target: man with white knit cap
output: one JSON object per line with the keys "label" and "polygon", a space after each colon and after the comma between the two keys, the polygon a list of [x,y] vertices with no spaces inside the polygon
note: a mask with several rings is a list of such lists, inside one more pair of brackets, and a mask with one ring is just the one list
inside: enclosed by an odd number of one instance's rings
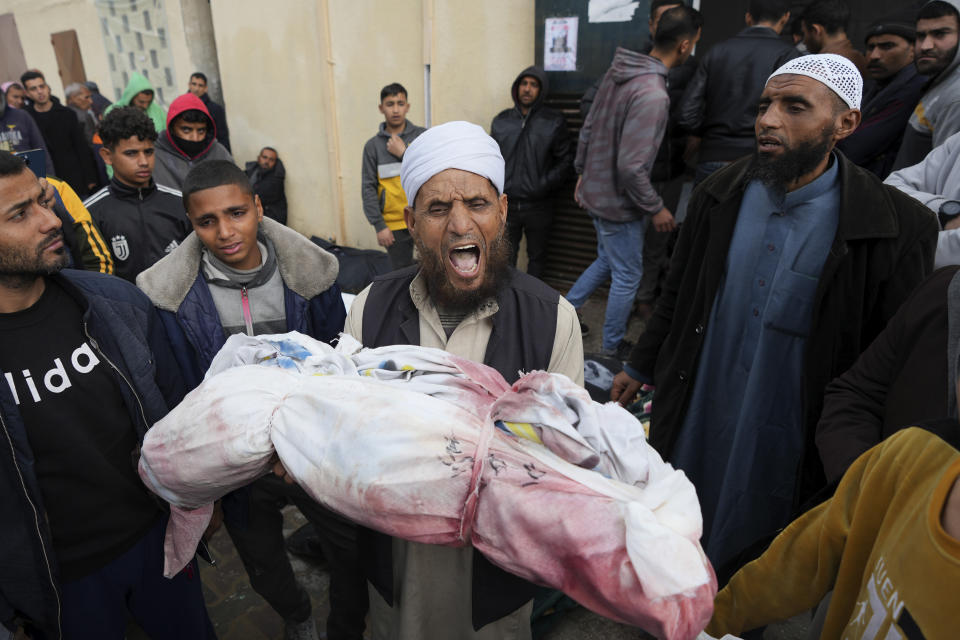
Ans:
{"label": "man with white knit cap", "polygon": [[[439,348],[497,369],[511,383],[522,371],[541,369],[564,374],[579,383],[583,383],[583,351],[578,320],[572,306],[546,284],[510,267],[510,246],[505,234],[508,199],[503,192],[504,162],[496,142],[478,126],[465,122],[451,122],[428,129],[406,148],[401,169],[401,182],[409,203],[403,214],[418,253],[418,264],[380,277],[357,297],[351,308],[344,330],[370,347],[407,343]],[[533,586],[497,568],[470,547],[454,548],[408,542],[369,532],[361,553],[368,559],[371,634],[374,640],[529,639]]]}
{"label": "man with white knit cap", "polygon": [[903,301],[931,269],[937,229],[936,219],[917,202],[880,182],[873,174],[855,165],[833,148],[859,126],[862,77],[849,59],[830,54],[802,56],[785,64],[769,77],[761,97],[755,126],[756,152],[711,175],[694,191],[674,255],[666,289],[612,392],[615,400],[628,401],[642,381],[655,384],[650,441],[666,458],[685,471],[697,487],[704,516],[704,547],[721,576],[744,549],[788,523],[796,508],[825,483],[813,439],[825,385],[848,368],[884,326]]}

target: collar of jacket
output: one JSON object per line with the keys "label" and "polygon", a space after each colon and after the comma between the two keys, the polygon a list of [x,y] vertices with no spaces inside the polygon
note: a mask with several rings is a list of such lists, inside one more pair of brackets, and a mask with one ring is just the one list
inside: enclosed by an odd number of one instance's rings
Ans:
{"label": "collar of jacket", "polygon": [[[838,150],[833,150],[835,159],[839,164],[839,177],[841,188],[838,231],[838,239],[854,240],[898,237],[900,229],[895,206],[886,188],[874,174],[855,165]],[[748,182],[746,175],[751,163],[752,155],[739,160],[717,173],[715,179],[708,179],[701,187],[719,204],[726,204],[735,199],[741,200]]]}
{"label": "collar of jacket", "polygon": [[775,30],[770,27],[759,25],[754,25],[743,28],[737,35],[737,37],[758,37],[779,39],[779,35]]}
{"label": "collar of jacket", "polygon": [[[405,119],[404,125],[404,129],[398,134],[402,139],[411,132],[415,125],[408,120],[410,119]],[[380,122],[377,135],[389,138],[393,135],[386,131],[386,122]]]}
{"label": "collar of jacket", "polygon": [[[298,295],[308,300],[327,290],[335,283],[339,268],[337,258],[295,231],[264,216],[261,225],[261,233],[272,242],[276,250],[277,266],[286,287]],[[137,284],[160,309],[176,313],[199,274],[203,245],[193,231],[177,248],[137,277]]]}
{"label": "collar of jacket", "polygon": [[115,197],[136,200],[142,200],[153,194],[156,190],[156,184],[152,178],[148,186],[143,188],[137,188],[129,186],[121,182],[114,176],[110,182],[110,191]]}

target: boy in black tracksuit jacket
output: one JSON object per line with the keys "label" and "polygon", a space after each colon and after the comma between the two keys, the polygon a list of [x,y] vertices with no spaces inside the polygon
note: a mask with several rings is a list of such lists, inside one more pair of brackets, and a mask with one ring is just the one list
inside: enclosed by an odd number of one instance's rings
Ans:
{"label": "boy in black tracksuit jacket", "polygon": [[108,185],[83,202],[99,228],[112,254],[117,275],[133,283],[138,274],[152,265],[179,245],[191,231],[191,225],[184,211],[180,191],[155,183],[152,177],[154,165],[154,143],[157,138],[154,122],[143,112],[135,107],[116,108],[105,117],[99,131],[104,144],[100,152],[106,164],[113,166],[114,177]]}

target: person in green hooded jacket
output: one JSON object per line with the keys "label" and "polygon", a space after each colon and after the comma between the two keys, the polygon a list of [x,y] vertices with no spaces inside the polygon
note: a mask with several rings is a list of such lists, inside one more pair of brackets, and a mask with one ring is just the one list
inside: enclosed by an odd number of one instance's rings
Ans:
{"label": "person in green hooded jacket", "polygon": [[107,108],[104,113],[105,115],[115,108],[125,106],[135,106],[146,112],[154,123],[158,134],[166,129],[166,110],[156,102],[156,93],[153,86],[145,76],[137,72],[133,72],[126,88],[120,99]]}

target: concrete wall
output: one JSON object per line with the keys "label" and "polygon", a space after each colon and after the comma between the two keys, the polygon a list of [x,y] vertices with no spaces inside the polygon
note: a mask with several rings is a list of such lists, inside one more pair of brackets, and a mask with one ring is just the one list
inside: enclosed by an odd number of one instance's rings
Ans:
{"label": "concrete wall", "polygon": [[[102,91],[106,82],[109,92],[105,91],[105,95],[113,95],[106,52],[103,44],[100,25],[96,8],[92,1],[36,0],[4,0],[0,5],[0,13],[10,12],[14,14],[28,68],[38,68],[43,72],[54,94],[64,99],[63,85],[59,77],[57,63],[50,37],[54,33],[74,29],[77,33],[87,78],[99,82]],[[20,78],[2,78],[0,81],[16,80]]]}
{"label": "concrete wall", "polygon": [[396,80],[406,86],[412,106],[408,117],[415,123],[424,124],[424,63],[431,63],[432,122],[436,124],[455,119],[469,119],[487,128],[495,113],[510,104],[509,87],[517,72],[534,61],[534,0],[410,0],[400,3],[383,0],[286,0],[268,12],[260,0],[211,0],[213,23],[235,158],[240,162],[253,159],[263,145],[275,146],[286,164],[290,225],[304,233],[330,237],[350,246],[376,247],[375,233],[363,216],[360,197],[361,153],[364,142],[375,133],[382,118],[377,109],[380,87]]}
{"label": "concrete wall", "polygon": [[[377,109],[380,87],[396,80],[407,87],[411,104],[409,120],[422,125],[425,121],[424,64],[431,64],[431,116],[434,124],[461,118],[489,127],[493,115],[510,104],[509,87],[517,72],[534,61],[534,0],[281,0],[269,6],[261,0],[210,0],[214,42],[210,42],[210,25],[192,17],[207,0],[165,0],[169,44],[178,90],[186,91],[189,73],[200,68],[215,77],[216,62],[202,59],[217,54],[235,161],[240,165],[255,158],[262,145],[276,146],[286,166],[290,224],[303,233],[330,237],[352,246],[376,247],[375,233],[362,214],[360,190],[362,147],[383,120]],[[94,0],[4,0],[0,12],[14,12],[28,65],[44,70],[55,93],[63,95],[49,34],[76,28],[88,78],[98,81],[105,96],[114,94]]]}

